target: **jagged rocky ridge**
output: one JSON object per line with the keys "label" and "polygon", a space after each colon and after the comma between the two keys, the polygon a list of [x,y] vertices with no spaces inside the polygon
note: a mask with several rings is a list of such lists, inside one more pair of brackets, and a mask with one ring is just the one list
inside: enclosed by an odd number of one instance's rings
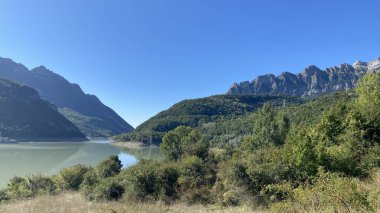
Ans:
{"label": "jagged rocky ridge", "polygon": [[47,100],[57,106],[61,114],[62,114],[79,128],[84,133],[88,136],[100,137],[109,136],[132,131],[134,128],[125,121],[115,112],[110,108],[103,104],[96,96],[85,94],[82,90],[79,85],[71,83],[61,76],[47,69],[46,67],[42,66],[29,70],[23,65],[15,62],[10,59],[2,58],[0,56],[0,77],[18,82],[35,88],[43,99]]}
{"label": "jagged rocky ridge", "polygon": [[58,112],[57,108],[53,104],[41,99],[37,91],[29,86],[21,85],[15,82],[3,79],[0,78],[0,143],[14,141],[83,141],[87,140],[84,134],[81,133],[79,129]]}
{"label": "jagged rocky ridge", "polygon": [[270,74],[259,76],[254,80],[250,82],[246,81],[239,83],[234,83],[228,91],[227,94],[266,94],[300,96],[308,96],[317,95],[322,93],[338,91],[339,90],[350,89],[356,86],[358,79],[367,72],[371,72],[377,69],[380,69],[380,58],[376,59],[376,60],[369,62],[356,61],[353,65],[343,64],[322,70],[312,64],[300,73],[296,74],[293,74],[289,72],[285,72],[277,76]]}

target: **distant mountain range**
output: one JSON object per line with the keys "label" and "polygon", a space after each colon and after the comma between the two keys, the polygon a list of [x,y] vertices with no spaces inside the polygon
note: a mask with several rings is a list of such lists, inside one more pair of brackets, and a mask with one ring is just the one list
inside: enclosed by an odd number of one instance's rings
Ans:
{"label": "distant mountain range", "polygon": [[41,100],[38,92],[29,86],[21,85],[15,82],[3,79],[0,79],[0,143],[5,142],[9,142],[13,140],[18,141],[55,141],[59,140],[72,141],[83,141],[87,140],[84,134],[82,134],[78,128],[58,112],[56,106],[44,100]]}
{"label": "distant mountain range", "polygon": [[350,89],[356,86],[358,79],[367,72],[370,72],[380,68],[380,58],[376,59],[376,60],[369,62],[356,61],[353,65],[343,64],[322,70],[313,65],[306,68],[300,73],[296,74],[285,72],[277,76],[270,74],[259,76],[254,80],[250,82],[246,81],[239,83],[234,83],[227,92],[227,94],[265,94],[299,96],[308,96],[317,95],[323,93],[332,92],[346,89]]}
{"label": "distant mountain range", "polygon": [[0,56],[0,78],[12,80],[29,86],[37,90],[41,97],[41,98],[46,100],[57,106],[60,113],[68,119],[86,135],[94,137],[105,137],[132,131],[134,128],[125,121],[115,112],[110,108],[103,104],[96,96],[85,94],[82,90],[79,85],[71,83],[61,76],[47,69],[46,67],[42,66],[29,70],[23,65],[15,62],[10,59],[2,58]]}

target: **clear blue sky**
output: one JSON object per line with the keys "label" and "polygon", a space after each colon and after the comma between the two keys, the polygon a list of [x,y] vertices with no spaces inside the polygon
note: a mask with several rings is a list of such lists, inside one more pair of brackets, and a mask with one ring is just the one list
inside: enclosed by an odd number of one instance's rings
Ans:
{"label": "clear blue sky", "polygon": [[253,79],[258,75],[268,73],[278,74],[283,71],[299,72],[308,65],[313,64],[323,68],[346,62],[351,63],[358,59],[371,60],[380,56],[380,1],[372,0],[286,0],[228,0],[85,0],[0,0],[0,56],[11,58],[31,68],[42,64],[71,81],[78,83],[86,93],[95,94],[107,105],[111,107],[134,126],[181,100],[224,93],[232,83]]}

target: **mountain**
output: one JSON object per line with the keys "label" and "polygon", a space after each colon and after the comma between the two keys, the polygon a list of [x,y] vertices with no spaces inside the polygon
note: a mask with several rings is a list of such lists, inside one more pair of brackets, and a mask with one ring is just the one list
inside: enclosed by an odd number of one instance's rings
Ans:
{"label": "mountain", "polygon": [[25,141],[58,141],[62,140],[69,141],[83,141],[87,140],[84,134],[81,133],[79,129],[58,112],[57,108],[52,104],[41,99],[37,91],[29,86],[21,85],[15,82],[3,79],[0,79],[0,132],[1,136],[0,141],[8,140]]}
{"label": "mountain", "polygon": [[285,101],[286,105],[303,102],[300,99],[296,98],[280,96],[260,95],[217,95],[204,98],[185,100],[175,104],[168,109],[159,113],[138,126],[134,132],[118,135],[113,138],[117,141],[141,142],[145,144],[157,144],[161,142],[163,135],[169,131],[174,129],[179,126],[189,126],[199,128],[211,122],[235,118],[239,116],[243,116],[260,108],[264,103],[269,102],[273,106],[282,106]]}
{"label": "mountain", "polygon": [[369,62],[356,61],[353,65],[343,64],[322,70],[313,65],[306,68],[300,73],[296,74],[285,72],[277,76],[270,74],[259,76],[254,80],[250,82],[246,81],[239,83],[234,83],[227,92],[227,94],[278,94],[294,96],[310,96],[328,92],[332,92],[346,89],[350,89],[356,86],[358,79],[367,72],[371,72],[379,68],[380,68],[380,58],[376,59],[376,60]]}
{"label": "mountain", "polygon": [[29,70],[24,65],[16,63],[10,59],[0,58],[0,77],[22,83],[35,88],[43,99],[47,100],[57,106],[62,114],[79,128],[82,132],[88,136],[109,136],[132,131],[134,128],[125,121],[116,113],[110,108],[103,104],[96,96],[85,94],[82,90],[79,85],[71,83],[61,76],[47,69],[46,67],[42,66]]}

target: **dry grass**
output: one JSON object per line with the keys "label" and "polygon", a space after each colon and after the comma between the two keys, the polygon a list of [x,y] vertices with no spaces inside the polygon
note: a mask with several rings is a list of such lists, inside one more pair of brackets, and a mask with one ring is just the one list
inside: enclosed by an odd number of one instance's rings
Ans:
{"label": "dry grass", "polygon": [[196,213],[203,213],[207,212],[220,213],[234,213],[253,212],[257,213],[261,211],[254,211],[247,207],[224,208],[208,207],[200,205],[193,205],[189,206],[185,204],[179,203],[172,205],[167,205],[160,203],[149,204],[120,202],[89,202],[85,200],[77,193],[64,193],[56,196],[43,196],[28,200],[16,201],[13,202],[0,204],[0,212],[3,213],[72,213],[88,213],[92,212],[117,213],[143,212],[150,213],[183,213],[187,212]]}

